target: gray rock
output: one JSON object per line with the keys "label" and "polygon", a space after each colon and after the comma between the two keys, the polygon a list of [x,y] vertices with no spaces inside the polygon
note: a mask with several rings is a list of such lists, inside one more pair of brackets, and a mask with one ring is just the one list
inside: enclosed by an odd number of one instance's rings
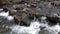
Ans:
{"label": "gray rock", "polygon": [[7,28],[4,28],[0,27],[0,34],[10,34],[11,29]]}
{"label": "gray rock", "polygon": [[41,34],[56,34],[52,31],[46,30],[42,30],[38,33]]}

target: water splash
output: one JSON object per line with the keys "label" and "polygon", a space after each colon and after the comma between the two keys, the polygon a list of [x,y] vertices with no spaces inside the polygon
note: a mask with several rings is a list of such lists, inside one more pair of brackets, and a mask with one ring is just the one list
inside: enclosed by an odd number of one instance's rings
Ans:
{"label": "water splash", "polygon": [[[17,25],[13,25],[15,26],[9,27],[12,29],[11,34],[13,33],[16,34],[39,34],[39,31],[42,31],[41,28],[41,27],[45,27],[43,30],[47,30],[51,33],[48,34],[58,34],[59,31],[60,33],[60,25],[58,24],[57,24],[54,26],[49,26],[49,25],[45,23],[41,23],[38,21],[33,21],[35,22],[31,22],[30,26],[28,27]],[[45,32],[43,32],[43,33],[44,33]]]}
{"label": "water splash", "polygon": [[47,27],[46,29],[51,32],[52,30],[53,32],[51,33],[58,34],[59,31],[60,33],[60,25],[58,24],[54,25],[56,26]]}
{"label": "water splash", "polygon": [[4,8],[0,8],[0,11],[4,10],[2,9]]}
{"label": "water splash", "polygon": [[12,27],[11,26],[12,32],[16,32],[15,33],[17,32],[17,34],[27,34],[25,33],[32,34],[38,34],[38,33],[40,30],[39,26],[40,26],[39,22],[37,21],[33,22],[30,23],[32,24],[28,27],[16,25]]}
{"label": "water splash", "polygon": [[9,16],[9,11],[5,12],[1,12],[0,15],[1,16],[8,19],[9,20],[13,20],[15,18],[13,16]]}
{"label": "water splash", "polygon": [[7,12],[1,12],[0,15],[1,16],[7,17],[9,15],[9,11]]}
{"label": "water splash", "polygon": [[13,20],[15,18],[12,16],[7,16],[8,21],[9,20]]}

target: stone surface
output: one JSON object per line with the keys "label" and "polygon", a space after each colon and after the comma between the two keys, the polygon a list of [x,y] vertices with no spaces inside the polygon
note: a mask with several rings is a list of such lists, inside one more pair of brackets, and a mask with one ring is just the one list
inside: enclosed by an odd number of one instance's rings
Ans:
{"label": "stone surface", "polygon": [[[14,20],[10,21],[6,19],[5,17],[2,17],[0,16],[0,25],[1,27],[5,27],[5,26],[8,27],[8,26],[11,26],[16,24],[16,25],[21,25],[21,26],[29,26],[31,21],[34,20],[34,18],[38,19],[41,22],[41,20],[43,20],[43,22],[48,22],[49,25],[54,25],[57,24],[58,21],[60,23],[60,17],[59,16],[60,16],[60,1],[59,0],[12,0],[11,1],[9,0],[9,3],[8,0],[4,0],[3,2],[0,1],[0,4],[6,4],[6,5],[4,5],[2,7],[0,6],[2,8],[4,9],[0,11],[0,12],[7,12],[7,11],[11,11],[9,12],[10,14],[9,14],[10,16],[14,16]],[[50,33],[47,33],[48,31],[44,31],[44,30],[40,32],[41,34],[50,34]],[[42,16],[45,16],[46,17],[46,19],[45,18],[44,19],[41,19]],[[5,2],[3,3],[3,2]],[[7,4],[6,3],[7,2]],[[55,6],[55,5],[57,5]],[[8,7],[6,8],[6,7]],[[55,5],[54,5],[55,4]],[[44,20],[45,19],[45,20]],[[43,33],[44,32],[44,33]]]}
{"label": "stone surface", "polygon": [[4,28],[0,27],[0,34],[10,34],[11,29],[7,28]]}

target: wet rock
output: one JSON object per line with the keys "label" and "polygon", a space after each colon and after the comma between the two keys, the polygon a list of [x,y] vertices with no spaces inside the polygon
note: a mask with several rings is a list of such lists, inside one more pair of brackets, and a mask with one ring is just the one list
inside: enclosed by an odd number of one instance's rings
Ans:
{"label": "wet rock", "polygon": [[60,32],[57,33],[60,34]]}
{"label": "wet rock", "polygon": [[11,29],[7,28],[4,28],[0,27],[0,34],[10,34]]}
{"label": "wet rock", "polygon": [[31,9],[27,8],[25,8],[21,11],[24,11],[26,13],[30,13]]}
{"label": "wet rock", "polygon": [[40,13],[33,10],[36,10],[34,9],[28,8],[24,8],[23,11],[24,13],[35,16],[36,17],[40,16]]}
{"label": "wet rock", "polygon": [[[4,10],[5,12],[9,10],[10,15],[14,16],[14,20],[10,21],[6,19],[3,19],[1,16],[0,19],[0,25],[4,27],[6,26],[6,25],[11,26],[9,25],[13,26],[11,25],[16,24],[23,26],[29,26],[31,21],[35,18],[34,17],[39,19],[37,20],[41,20],[39,21],[43,20],[45,22],[46,19],[45,18],[41,19],[41,16],[49,16],[47,18],[47,22],[49,22],[49,25],[54,25],[58,23],[56,22],[60,22],[60,18],[58,18],[58,17],[53,15],[53,13],[57,13],[60,14],[60,9],[58,8],[56,8],[49,3],[53,2],[52,3],[54,6],[54,4],[58,6],[60,5],[60,1],[50,0],[14,0],[16,1],[12,0],[10,2],[14,4],[10,6],[12,7],[9,9],[3,8],[3,12]],[[50,34],[50,32],[45,30],[43,30],[45,27],[43,27],[40,29],[44,31],[39,32],[41,33],[39,34]],[[5,2],[5,0],[4,0],[4,4]],[[28,8],[26,7],[29,6]],[[13,34],[15,34],[14,32]],[[16,3],[16,4],[15,5],[15,3]],[[7,5],[6,4],[6,6],[7,6]],[[38,8],[37,9],[37,7],[38,7]],[[11,9],[12,8],[14,9]],[[51,18],[51,16],[52,16],[52,17]],[[23,32],[23,34],[24,34],[24,33]],[[1,18],[2,18],[2,19],[1,19]],[[5,25],[5,26],[4,26],[4,25]]]}
{"label": "wet rock", "polygon": [[21,25],[24,26],[22,25],[29,26],[30,24],[30,22],[35,18],[33,16],[29,16],[29,14],[22,14],[21,16],[17,15],[16,14],[14,19],[17,24],[21,23],[19,24]]}
{"label": "wet rock", "polygon": [[9,9],[9,14],[13,16],[15,15],[17,11],[14,9]]}
{"label": "wet rock", "polygon": [[23,25],[27,26],[30,26],[32,20],[34,20],[34,17],[32,16],[27,16],[21,21],[20,25],[25,26]]}
{"label": "wet rock", "polygon": [[29,0],[34,2],[35,1],[36,2],[41,0]]}
{"label": "wet rock", "polygon": [[14,3],[18,3],[22,1],[23,0],[10,0],[10,2]]}
{"label": "wet rock", "polygon": [[56,6],[60,6],[60,1],[56,1],[52,2],[53,5]]}
{"label": "wet rock", "polygon": [[40,26],[41,30],[43,30],[47,27],[41,27]]}
{"label": "wet rock", "polygon": [[9,10],[7,8],[3,8],[3,11],[7,12]]}
{"label": "wet rock", "polygon": [[43,30],[38,33],[40,34],[48,34],[50,33],[46,30]]}
{"label": "wet rock", "polygon": [[59,21],[60,23],[60,18],[56,17],[47,17],[47,21],[49,22],[49,25],[56,25]]}
{"label": "wet rock", "polygon": [[29,26],[30,24],[30,23],[34,18],[34,16],[30,14],[32,13],[29,8],[24,8],[22,12],[21,14],[21,12],[19,13],[17,12],[14,16],[15,18],[14,19],[17,24],[21,23],[20,24],[20,25],[24,26],[22,25]]}
{"label": "wet rock", "polygon": [[38,33],[41,34],[56,34],[52,31],[46,30],[42,30]]}
{"label": "wet rock", "polygon": [[22,19],[22,17],[17,15],[14,15],[14,20],[16,24],[20,24],[19,23]]}
{"label": "wet rock", "polygon": [[12,26],[14,24],[14,20],[9,21],[7,18],[1,17],[0,20],[0,26],[2,27],[4,24],[4,28],[6,26]]}
{"label": "wet rock", "polygon": [[0,0],[1,1],[0,4],[1,5],[3,5],[14,4],[21,2],[21,0],[4,0]]}
{"label": "wet rock", "polygon": [[15,8],[15,10],[20,10],[20,8]]}
{"label": "wet rock", "polygon": [[17,4],[18,5],[13,5],[13,8],[19,8],[21,6]]}
{"label": "wet rock", "polygon": [[31,4],[31,7],[36,7],[38,5],[34,4]]}

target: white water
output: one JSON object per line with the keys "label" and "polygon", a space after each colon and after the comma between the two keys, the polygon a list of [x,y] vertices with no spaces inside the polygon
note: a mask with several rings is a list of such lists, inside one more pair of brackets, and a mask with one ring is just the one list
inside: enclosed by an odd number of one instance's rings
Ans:
{"label": "white water", "polygon": [[[5,12],[1,12],[0,15],[1,16],[8,19],[9,20],[13,20],[15,18],[13,16],[9,16],[9,11]],[[2,10],[1,8],[0,10]]]}
{"label": "white water", "polygon": [[27,34],[25,33],[32,34],[38,34],[38,33],[40,30],[39,26],[40,26],[39,22],[35,21],[36,22],[31,22],[31,25],[28,27],[21,26],[17,25],[11,27],[12,31],[12,32],[16,32],[16,34]]}
{"label": "white water", "polygon": [[[58,24],[57,24],[54,26],[49,26],[48,23],[42,23],[38,21],[35,21],[31,22],[31,23],[29,27],[17,25],[15,25],[9,28],[13,29],[12,30],[10,34],[13,34],[11,33],[16,34],[39,34],[39,31],[41,31],[41,27],[46,27],[42,30],[47,30],[51,33],[48,34],[58,34],[59,31],[60,33],[60,25]],[[44,19],[45,21],[45,16]],[[43,31],[43,33],[44,33],[44,32]]]}
{"label": "white water", "polygon": [[2,8],[0,10],[1,11],[4,9]]}
{"label": "white water", "polygon": [[[12,31],[11,32],[10,34],[14,33],[13,34],[39,34],[39,31],[41,31],[41,27],[46,27],[46,28],[44,28],[44,30],[48,30],[51,34],[58,34],[58,32],[60,32],[60,25],[58,24],[55,25],[55,26],[49,26],[47,22],[46,23],[43,23],[45,21],[46,17],[43,17],[41,18],[41,22],[38,21],[33,21],[33,22],[32,21],[29,27],[21,26],[20,25],[15,25],[10,27]],[[2,12],[0,13],[0,16],[6,17],[8,20],[13,20],[14,19],[13,16],[9,16],[9,11],[8,12]],[[2,8],[1,10],[3,10]],[[41,23],[42,22],[42,23]]]}
{"label": "white water", "polygon": [[0,15],[1,16],[7,17],[9,15],[9,11],[7,12],[1,12]]}
{"label": "white water", "polygon": [[56,24],[58,25],[52,26],[50,27],[48,24],[40,23],[37,21],[33,22],[30,23],[32,24],[28,27],[23,26],[15,25],[10,28],[12,29],[11,33],[18,34],[27,34],[25,33],[32,34],[39,34],[39,31],[42,31],[40,30],[41,28],[39,27],[47,27],[43,30],[47,30],[52,34],[58,34],[59,31],[60,33],[60,25]]}

